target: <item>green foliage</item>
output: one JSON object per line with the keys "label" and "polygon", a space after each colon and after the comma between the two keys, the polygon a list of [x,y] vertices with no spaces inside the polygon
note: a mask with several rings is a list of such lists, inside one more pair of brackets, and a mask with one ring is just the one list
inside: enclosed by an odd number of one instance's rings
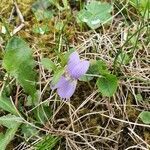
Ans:
{"label": "green foliage", "polygon": [[35,11],[39,9],[41,10],[45,10],[46,9],[50,6],[51,6],[51,1],[54,1],[52,0],[37,0],[32,6],[32,10]]}
{"label": "green foliage", "polygon": [[104,2],[106,3],[96,2],[98,1],[92,1],[91,3],[86,5],[84,9],[83,9],[78,13],[77,18],[78,22],[83,22],[87,24],[90,28],[95,29],[99,28],[100,26],[100,24],[102,24],[108,21],[111,17],[110,13],[112,10],[112,6],[108,3]]}
{"label": "green foliage", "polygon": [[142,123],[149,124],[150,124],[150,111],[144,111],[140,113],[139,118],[144,122]]}
{"label": "green foliage", "polygon": [[42,10],[38,10],[34,13],[36,18],[38,21],[49,19],[49,20],[53,17],[53,13],[51,11],[45,10],[46,11]]}
{"label": "green foliage", "polygon": [[105,62],[101,60],[92,60],[88,71],[87,74],[91,75],[90,76],[86,75],[88,76],[83,76],[83,77],[79,79],[82,81],[89,81],[93,79],[93,77],[97,77],[98,78],[96,84],[100,93],[102,93],[103,96],[107,96],[109,97],[114,96],[112,95],[116,92],[118,85],[118,81],[116,76],[111,74],[110,73],[110,72],[107,67]]}
{"label": "green foliage", "polygon": [[97,80],[96,84],[98,88],[99,92],[101,92],[103,96],[107,96],[109,97],[114,96],[112,95],[116,92],[118,85],[117,77],[114,75],[110,74],[106,74],[104,75],[100,78]]}
{"label": "green foliage", "polygon": [[138,10],[141,14],[142,15],[143,15],[145,19],[148,19],[150,16],[150,10],[149,12],[150,8],[150,1],[148,0],[131,0],[129,1],[131,5],[135,7],[137,10],[138,8]]}
{"label": "green foliage", "polygon": [[[67,9],[69,9],[69,5],[67,0],[62,0],[62,1],[61,5],[59,0],[37,0],[32,6],[32,10],[35,14],[37,10],[42,10],[43,11],[47,10],[50,6],[54,6],[60,11]],[[61,6],[63,3],[63,7]],[[45,17],[44,19],[46,19]],[[50,11],[49,12],[50,14]]]}
{"label": "green foliage", "polygon": [[34,116],[36,119],[36,121],[43,124],[47,122],[45,121],[48,121],[52,115],[52,111],[49,106],[41,105],[37,107],[34,111]]}
{"label": "green foliage", "polygon": [[[32,10],[36,18],[36,20],[40,22],[40,24],[37,25],[37,24],[34,25],[32,30],[33,32],[34,33],[42,35],[46,34],[50,31],[48,23],[48,19],[49,20],[53,18],[53,13],[49,8],[51,5],[52,1],[50,0],[37,0],[32,6]],[[42,21],[44,22],[41,23],[41,21]]]}
{"label": "green foliage", "polygon": [[6,150],[7,145],[11,142],[9,141],[12,141],[14,137],[16,132],[18,129],[19,125],[17,125],[13,128],[7,129],[7,130],[5,134],[6,135],[2,135],[1,133],[0,140],[0,149],[2,150]]}
{"label": "green foliage", "polygon": [[52,11],[48,10],[48,7],[51,6],[51,1],[49,0],[39,0],[35,2],[32,6],[32,10],[37,20],[40,21],[50,19],[54,16],[53,15]]}
{"label": "green foliage", "polygon": [[35,145],[36,150],[52,150],[59,140],[59,138],[57,137],[55,137],[51,135],[48,135],[43,138],[42,139],[40,142]]}
{"label": "green foliage", "polygon": [[117,60],[120,64],[124,64],[125,65],[129,63],[130,62],[130,58],[128,54],[125,52],[121,52],[118,56]]}
{"label": "green foliage", "polygon": [[3,66],[9,74],[17,79],[17,80],[27,93],[31,95],[33,100],[34,100],[36,91],[35,80],[36,74],[34,70],[33,69],[35,65],[35,63],[32,57],[32,55],[31,50],[25,41],[18,37],[12,37],[8,42],[6,47],[3,62]]}
{"label": "green foliage", "polygon": [[21,127],[21,131],[25,139],[28,140],[28,138],[30,138],[37,135],[39,131],[34,127],[30,126],[32,125],[26,124],[22,124]]}
{"label": "green foliage", "polygon": [[63,29],[64,25],[65,24],[61,21],[60,21],[56,23],[55,28],[56,30],[61,31]]}
{"label": "green foliage", "polygon": [[19,123],[23,122],[22,118],[18,117],[14,115],[8,114],[8,115],[0,117],[0,125],[2,125],[8,128],[13,128],[17,125],[15,124],[21,124]]}
{"label": "green foliage", "polygon": [[60,52],[61,65],[62,66],[64,67],[67,63],[69,58],[70,54],[74,52],[75,50],[76,49],[73,48],[69,49],[69,52],[68,50],[65,54],[61,54]]}
{"label": "green foliage", "polygon": [[38,25],[39,26],[35,25],[37,26],[33,26],[33,32],[37,34],[43,35],[49,32],[50,30],[48,26],[49,25],[40,25],[42,26]]}
{"label": "green foliage", "polygon": [[95,74],[97,75],[102,74],[100,75],[107,73],[109,73],[107,66],[105,62],[101,60],[94,60],[90,62],[92,63],[91,64],[89,69],[87,73],[90,74]]}
{"label": "green foliage", "polygon": [[86,75],[84,75],[80,77],[79,80],[80,81],[88,82],[89,81],[93,79],[94,77]]}
{"label": "green foliage", "polygon": [[58,82],[60,78],[63,74],[65,70],[63,69],[65,68],[61,68],[57,69],[54,73],[52,80],[52,85],[54,85]]}
{"label": "green foliage", "polygon": [[5,116],[0,117],[0,124],[7,127],[8,128],[5,134],[1,134],[0,137],[0,148],[1,150],[5,150],[7,146],[14,137],[16,132],[18,129],[20,125],[20,122],[23,120],[19,117],[15,117],[17,116],[11,115],[10,114]]}
{"label": "green foliage", "polygon": [[51,70],[55,71],[57,68],[54,62],[53,62],[48,58],[42,58],[41,63],[45,69],[50,70],[48,71],[53,71]]}
{"label": "green foliage", "polygon": [[143,98],[141,94],[139,93],[134,96],[136,96],[136,100],[140,102],[143,101]]}
{"label": "green foliage", "polygon": [[0,108],[15,115],[18,115],[17,111],[12,103],[10,99],[2,96],[0,96]]}
{"label": "green foliage", "polygon": [[100,75],[107,73],[109,73],[108,69],[105,62],[101,60],[91,60],[90,66],[87,72],[87,74],[91,75],[90,76],[86,75],[82,76],[79,80],[81,81],[85,81],[86,82],[91,80],[95,77],[92,76],[97,75],[95,76]]}

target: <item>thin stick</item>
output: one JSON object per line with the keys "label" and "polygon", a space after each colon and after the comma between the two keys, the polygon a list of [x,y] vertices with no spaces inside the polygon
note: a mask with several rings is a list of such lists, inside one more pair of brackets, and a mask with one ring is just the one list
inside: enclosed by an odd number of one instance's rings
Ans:
{"label": "thin stick", "polygon": [[17,14],[21,22],[21,24],[16,28],[12,31],[11,36],[12,36],[21,30],[25,25],[24,23],[25,23],[24,17],[23,16],[15,0],[14,1],[14,3]]}
{"label": "thin stick", "polygon": [[23,24],[25,22],[24,19],[24,18],[16,2],[17,1],[14,1],[15,9],[16,7],[17,14]]}

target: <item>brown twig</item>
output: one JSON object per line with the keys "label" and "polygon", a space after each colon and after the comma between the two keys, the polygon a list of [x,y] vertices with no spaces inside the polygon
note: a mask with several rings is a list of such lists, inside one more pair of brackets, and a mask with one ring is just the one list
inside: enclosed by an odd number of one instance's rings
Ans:
{"label": "brown twig", "polygon": [[[20,31],[25,25],[25,21],[23,16],[15,0],[14,1],[14,5],[18,16],[21,22],[21,24],[12,31],[11,35],[13,35]],[[13,11],[13,10],[12,9],[12,11]]]}

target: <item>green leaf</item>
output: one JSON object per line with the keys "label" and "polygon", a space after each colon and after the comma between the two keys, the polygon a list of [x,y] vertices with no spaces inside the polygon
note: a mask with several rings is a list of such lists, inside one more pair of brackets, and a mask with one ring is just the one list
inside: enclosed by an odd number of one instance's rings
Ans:
{"label": "green leaf", "polygon": [[84,75],[80,77],[79,80],[79,81],[83,81],[86,82],[91,81],[94,77],[86,75]]}
{"label": "green leaf", "polygon": [[0,150],[6,150],[7,145],[11,142],[9,141],[12,141],[15,135],[15,134],[17,131],[20,125],[21,124],[16,124],[13,128],[7,129],[7,130],[5,134],[6,135],[1,135],[0,138]]}
{"label": "green leaf", "polygon": [[50,135],[43,137],[41,141],[35,145],[36,150],[52,150],[55,146],[55,144],[56,146],[60,138]]}
{"label": "green leaf", "polygon": [[147,9],[150,8],[150,4],[149,0],[132,0],[128,1],[131,2],[129,3],[138,9],[141,10],[141,8],[143,12],[147,7]]}
{"label": "green leaf", "polygon": [[36,10],[38,11],[34,12],[35,16],[38,21],[47,20],[48,19],[49,20],[53,17],[53,13],[51,11],[47,10]]}
{"label": "green leaf", "polygon": [[37,20],[40,21],[50,19],[54,16],[53,15],[52,11],[48,10],[48,7],[52,5],[51,4],[50,0],[39,0],[35,2],[32,6],[32,10]]}
{"label": "green leaf", "polygon": [[56,70],[53,76],[52,81],[52,85],[54,85],[58,82],[60,78],[63,74],[64,72],[64,68],[59,68],[61,69]]}
{"label": "green leaf", "polygon": [[23,120],[19,117],[13,116],[15,115],[8,114],[8,115],[0,117],[0,124],[7,127],[8,128],[5,134],[1,134],[0,137],[0,148],[1,150],[5,150],[7,146],[14,137],[16,132],[18,129],[22,121]]}
{"label": "green leaf", "polygon": [[52,111],[49,106],[41,105],[35,109],[34,112],[34,117],[37,119],[35,120],[42,124],[46,123],[50,118],[52,115]]}
{"label": "green leaf", "polygon": [[25,139],[27,140],[27,139],[37,135],[39,131],[34,127],[28,124],[22,124],[21,127],[21,131],[24,136]]}
{"label": "green leaf", "polygon": [[15,77],[22,87],[24,88],[25,92],[31,95],[34,100],[36,91],[35,81],[36,73],[33,69],[35,65],[35,63],[32,57],[32,51],[29,47],[25,41],[18,37],[12,37],[8,42],[7,47],[6,45],[5,53],[3,61],[3,66],[6,70],[11,76]]}
{"label": "green leaf", "polygon": [[93,74],[97,75],[101,74],[101,75],[109,73],[107,66],[105,62],[101,60],[94,60],[90,62],[92,63],[91,64],[87,73],[88,74]]}
{"label": "green leaf", "polygon": [[78,13],[77,18],[78,22],[85,22],[90,28],[95,29],[99,28],[100,26],[100,24],[102,24],[108,21],[111,17],[110,13],[112,10],[112,6],[108,3],[104,2],[106,3],[96,2],[98,1],[92,1],[91,3],[86,5],[85,8]]}
{"label": "green leaf", "polygon": [[33,26],[33,32],[39,34],[43,35],[49,32],[50,30],[48,26],[49,25],[42,25],[40,26]]}
{"label": "green leaf", "polygon": [[38,0],[34,3],[33,3],[32,7],[32,11],[35,11],[41,9],[39,10],[44,10],[48,8],[50,5],[51,7],[51,1],[53,0]]}
{"label": "green leaf", "polygon": [[98,79],[96,83],[98,88],[99,92],[101,92],[103,96],[108,96],[109,97],[114,96],[112,95],[116,92],[118,85],[117,77],[115,75],[109,74],[104,74],[106,75]]}
{"label": "green leaf", "polygon": [[139,93],[134,96],[136,96],[136,100],[140,102],[143,101],[143,98],[141,94]]}
{"label": "green leaf", "polygon": [[144,122],[142,123],[149,124],[150,124],[150,111],[144,111],[139,114],[139,118]]}
{"label": "green leaf", "polygon": [[130,62],[130,58],[128,54],[125,52],[121,52],[118,56],[117,61],[121,64],[125,64],[125,65],[129,63]]}
{"label": "green leaf", "polygon": [[50,70],[48,71],[52,71],[53,69],[53,71],[57,69],[57,68],[54,62],[53,62],[48,58],[42,58],[41,63],[45,69]]}
{"label": "green leaf", "polygon": [[8,115],[0,117],[0,125],[2,125],[8,128],[14,128],[14,127],[22,122],[23,122],[22,118],[18,117],[14,115],[8,114]]}
{"label": "green leaf", "polygon": [[61,54],[60,56],[61,58],[61,62],[62,66],[65,66],[67,64],[70,54],[74,52],[76,50],[74,48],[70,48],[69,51],[68,50],[65,54]]}
{"label": "green leaf", "polygon": [[92,80],[94,77],[94,75],[102,75],[109,74],[109,72],[107,66],[105,62],[101,60],[91,60],[90,62],[90,66],[87,72],[87,74],[91,75],[90,76],[86,75],[82,76],[79,80],[81,81],[85,81],[86,82]]}
{"label": "green leaf", "polygon": [[0,96],[0,108],[15,115],[19,115],[18,114],[16,109],[9,98],[4,97]]}

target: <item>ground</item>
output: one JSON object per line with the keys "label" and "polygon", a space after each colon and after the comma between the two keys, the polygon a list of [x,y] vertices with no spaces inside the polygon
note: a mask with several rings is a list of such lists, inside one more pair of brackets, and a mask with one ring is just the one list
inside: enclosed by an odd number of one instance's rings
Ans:
{"label": "ground", "polygon": [[[16,5],[23,17],[23,21],[19,16],[13,1],[2,0],[0,7],[0,24],[1,34],[0,41],[0,82],[1,92],[5,92],[7,96],[11,101],[24,119],[23,123],[18,128],[14,135],[11,139],[6,149],[10,150],[15,149],[22,149],[27,150],[32,149],[45,150],[51,149],[49,144],[53,137],[46,139],[49,136],[55,136],[57,140],[51,143],[53,149],[63,150],[67,149],[72,150],[103,150],[107,149],[116,150],[127,150],[129,149],[146,150],[150,149],[150,125],[145,123],[139,118],[139,114],[144,111],[150,111],[150,32],[149,19],[139,12],[129,1],[121,0],[106,1],[113,5],[112,18],[110,22],[102,25],[98,28],[94,30],[90,29],[86,24],[78,24],[76,18],[78,12],[86,2],[84,1],[68,1],[70,9],[59,10],[56,4],[47,8],[52,10],[55,16],[50,19],[38,21],[35,16],[32,9],[35,0],[17,0]],[[109,72],[117,77],[118,83],[117,91],[110,97],[102,95],[99,91],[96,84],[97,79],[94,75],[93,79],[87,82],[82,81],[78,81],[76,91],[69,101],[65,101],[61,100],[56,91],[51,90],[50,85],[52,79],[54,75],[52,71],[45,69],[41,63],[42,58],[48,58],[54,62],[58,66],[61,64],[58,51],[63,55],[73,47],[80,55],[80,58],[88,60],[92,63],[92,60],[102,60],[107,66]],[[26,41],[32,50],[32,55],[36,63],[34,69],[37,73],[36,88],[40,94],[38,104],[34,105],[28,105],[29,95],[16,80],[14,76],[9,75],[9,73],[2,64],[5,54],[6,45],[12,35],[20,37]],[[48,31],[44,33],[36,32],[34,27],[40,27],[47,24]],[[38,121],[36,113],[38,113],[37,108],[44,114]],[[56,27],[61,21],[65,24],[64,28],[60,30]],[[2,31],[2,27],[7,27],[11,33],[10,35]],[[7,128],[1,125],[0,132],[5,134]],[[1,109],[1,116],[8,114],[8,111]],[[22,24],[23,26],[16,31],[15,28]],[[125,59],[119,60],[122,54]],[[44,144],[38,144],[42,139]],[[60,6],[63,6],[63,3],[59,2]],[[15,11],[11,13],[14,7]]]}

